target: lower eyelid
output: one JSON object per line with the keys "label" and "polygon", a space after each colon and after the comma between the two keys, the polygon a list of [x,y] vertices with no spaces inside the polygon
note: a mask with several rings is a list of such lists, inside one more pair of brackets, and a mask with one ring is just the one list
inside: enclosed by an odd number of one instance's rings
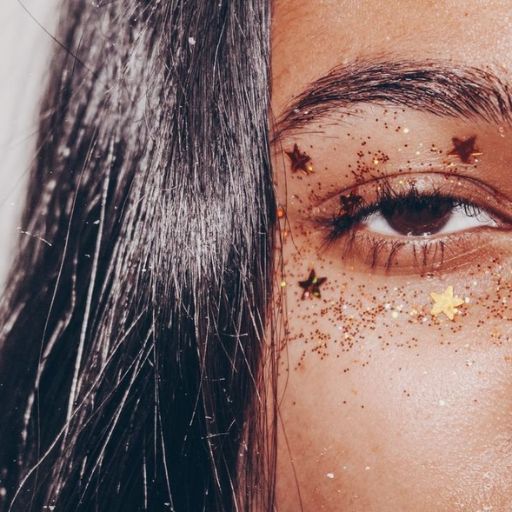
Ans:
{"label": "lower eyelid", "polygon": [[491,254],[493,259],[499,255],[511,256],[510,233],[508,229],[492,228],[479,228],[433,237],[391,237],[375,234],[361,227],[355,227],[335,241],[324,242],[318,250],[323,254],[327,251],[339,258],[342,265],[349,265],[351,269],[367,273],[369,268],[372,273],[390,275],[425,275],[439,273],[451,273],[474,264],[479,264],[489,259]]}
{"label": "lower eyelid", "polygon": [[361,263],[375,271],[390,274],[422,274],[441,271],[446,272],[470,262],[466,255],[477,247],[488,247],[488,242],[480,239],[481,243],[477,242],[472,234],[469,240],[467,235],[457,236],[446,236],[441,238],[423,240],[419,237],[412,237],[409,241],[405,236],[403,240],[395,239],[386,239],[382,237],[375,237],[371,234],[364,235],[355,235],[345,246],[343,250],[343,260]]}

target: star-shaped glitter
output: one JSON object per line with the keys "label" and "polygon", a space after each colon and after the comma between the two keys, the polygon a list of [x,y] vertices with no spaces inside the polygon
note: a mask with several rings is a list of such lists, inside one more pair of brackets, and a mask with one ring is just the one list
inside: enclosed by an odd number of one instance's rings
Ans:
{"label": "star-shaped glitter", "polygon": [[313,172],[313,167],[311,163],[311,157],[304,152],[300,151],[297,144],[295,144],[292,152],[286,151],[286,153],[291,161],[291,168],[293,172],[300,170],[304,171],[307,175]]}
{"label": "star-shaped glitter", "polygon": [[479,150],[475,148],[476,140],[476,136],[472,136],[467,139],[463,140],[456,137],[452,138],[454,149],[448,153],[448,156],[458,156],[462,162],[467,164],[472,163],[472,158],[483,154]]}
{"label": "star-shaped glitter", "polygon": [[327,279],[326,277],[318,278],[315,273],[314,269],[311,271],[307,280],[299,282],[299,286],[304,290],[301,298],[303,300],[308,297],[312,296],[317,298],[321,297],[320,291],[320,287]]}
{"label": "star-shaped glitter", "polygon": [[340,213],[348,215],[352,215],[355,210],[362,202],[362,197],[355,194],[351,193],[348,195],[344,195],[340,196],[340,204],[342,212]]}
{"label": "star-shaped glitter", "polygon": [[430,295],[434,303],[431,311],[431,315],[436,316],[443,312],[450,320],[453,320],[456,312],[458,312],[457,307],[465,303],[460,297],[454,296],[453,290],[453,286],[448,286],[444,292],[440,294],[433,292]]}

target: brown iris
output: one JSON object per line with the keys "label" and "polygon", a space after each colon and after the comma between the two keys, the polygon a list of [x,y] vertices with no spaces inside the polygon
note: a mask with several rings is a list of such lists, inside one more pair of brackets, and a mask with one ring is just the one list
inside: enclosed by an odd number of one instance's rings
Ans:
{"label": "brown iris", "polygon": [[453,199],[449,198],[426,196],[413,196],[399,199],[387,200],[380,204],[380,210],[382,215],[391,227],[396,231],[402,235],[411,236],[426,236],[434,234],[440,231],[446,224],[452,215],[455,205]]}

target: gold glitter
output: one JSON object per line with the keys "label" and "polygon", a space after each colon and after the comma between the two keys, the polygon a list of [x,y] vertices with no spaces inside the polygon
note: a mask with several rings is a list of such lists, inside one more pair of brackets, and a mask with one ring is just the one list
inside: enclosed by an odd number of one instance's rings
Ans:
{"label": "gold glitter", "polygon": [[431,315],[436,316],[443,312],[450,320],[453,320],[456,312],[458,312],[457,307],[465,303],[460,297],[454,296],[453,291],[453,286],[448,286],[444,292],[440,294],[433,292],[430,295],[434,303],[431,311]]}

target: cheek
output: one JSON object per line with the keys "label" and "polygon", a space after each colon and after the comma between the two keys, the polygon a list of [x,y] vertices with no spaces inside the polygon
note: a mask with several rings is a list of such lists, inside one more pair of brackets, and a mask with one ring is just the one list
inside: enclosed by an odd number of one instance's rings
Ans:
{"label": "cheek", "polygon": [[[506,497],[512,494],[512,410],[510,397],[512,389],[512,323],[508,320],[511,272],[510,262],[494,262],[492,267],[471,269],[437,278],[377,276],[342,269],[341,263],[320,257],[299,239],[284,248],[288,342],[282,353],[279,376],[283,430],[281,434],[278,485],[284,510],[292,509],[297,498],[295,477],[305,509],[366,511],[425,510],[479,510],[504,510],[511,506]],[[441,292],[450,284],[467,300],[452,322],[442,314],[434,317],[430,314],[432,303],[430,292]],[[301,298],[303,290],[297,283],[306,279],[312,266],[319,277],[328,276],[328,281],[321,286],[321,297]]]}

